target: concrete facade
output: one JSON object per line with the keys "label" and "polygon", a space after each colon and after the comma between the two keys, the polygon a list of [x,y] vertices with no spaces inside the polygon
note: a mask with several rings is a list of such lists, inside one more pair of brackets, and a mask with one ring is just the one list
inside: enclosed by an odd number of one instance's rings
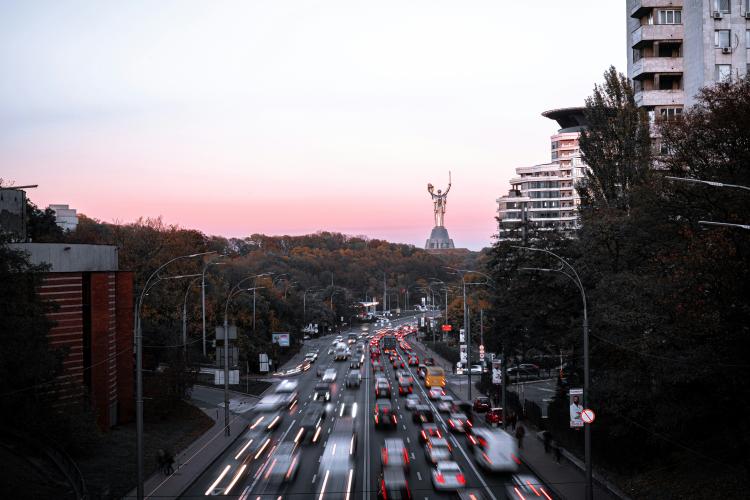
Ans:
{"label": "concrete facade", "polygon": [[51,204],[48,208],[54,211],[57,225],[64,230],[74,231],[76,229],[78,222],[76,209],[72,209],[66,204]]}
{"label": "concrete facade", "polygon": [[0,232],[9,235],[12,241],[24,241],[26,237],[26,192],[20,189],[6,188],[0,188]]}
{"label": "concrete facade", "polygon": [[69,244],[55,243],[16,243],[9,246],[14,249],[23,251],[27,253],[32,264],[37,265],[46,263],[51,265],[51,272],[71,272],[118,271],[118,255],[116,246],[102,245]]}
{"label": "concrete facade", "polygon": [[750,66],[750,0],[626,0],[628,63],[628,76],[633,83],[637,105],[647,109],[652,120],[659,116],[669,117],[681,114],[683,108],[694,105],[699,88],[713,84],[722,78],[738,78],[746,75]]}

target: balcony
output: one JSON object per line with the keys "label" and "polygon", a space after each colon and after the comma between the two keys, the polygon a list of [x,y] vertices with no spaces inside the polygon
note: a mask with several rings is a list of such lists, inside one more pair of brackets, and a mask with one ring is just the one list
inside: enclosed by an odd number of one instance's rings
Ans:
{"label": "balcony", "polygon": [[684,39],[684,25],[668,25],[645,25],[641,26],[636,30],[631,33],[631,46],[634,48],[640,48],[640,46],[648,42],[659,41],[680,41]]}
{"label": "balcony", "polygon": [[638,79],[641,75],[657,73],[683,73],[683,57],[644,57],[633,63],[632,68],[632,73],[631,78]]}
{"label": "balcony", "polygon": [[684,90],[645,90],[635,93],[634,97],[636,105],[640,107],[666,106],[671,105],[682,105],[684,102]]}
{"label": "balcony", "polygon": [[637,0],[630,12],[630,17],[635,18],[640,18],[648,14],[649,11],[655,8],[683,8],[683,0]]}

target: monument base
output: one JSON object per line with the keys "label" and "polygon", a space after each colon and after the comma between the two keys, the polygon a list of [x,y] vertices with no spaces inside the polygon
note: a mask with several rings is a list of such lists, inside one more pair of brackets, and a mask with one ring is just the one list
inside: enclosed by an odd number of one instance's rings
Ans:
{"label": "monument base", "polygon": [[426,242],[425,248],[426,250],[449,249],[454,249],[455,247],[453,242],[450,238],[447,229],[443,226],[436,226],[432,229],[430,237]]}

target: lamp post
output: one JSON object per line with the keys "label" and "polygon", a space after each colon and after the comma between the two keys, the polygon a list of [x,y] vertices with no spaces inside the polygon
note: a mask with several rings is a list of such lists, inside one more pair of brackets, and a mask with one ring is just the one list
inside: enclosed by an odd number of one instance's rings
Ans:
{"label": "lamp post", "polygon": [[[703,184],[715,187],[731,188],[750,191],[750,187],[746,186],[699,179],[689,178],[684,178],[669,176],[665,176],[665,178],[674,181]],[[698,224],[704,225],[730,227],[747,230],[750,230],[750,225],[746,224],[742,224],[722,222],[699,220]]]}
{"label": "lamp post", "polygon": [[[136,352],[136,431],[137,465],[137,496],[138,500],[142,500],[144,496],[144,458],[143,454],[144,450],[143,435],[143,392],[142,369],[142,353],[143,345],[142,338],[141,319],[140,315],[144,297],[149,289],[165,278],[159,276],[159,272],[165,268],[170,264],[178,260],[192,258],[217,253],[213,251],[190,254],[176,257],[169,260],[158,267],[148,278],[144,284],[136,304],[136,319],[134,327],[134,331]],[[185,276],[168,277],[174,280]],[[155,277],[156,279],[152,284]]]}
{"label": "lamp post", "polygon": [[[215,260],[207,262],[204,266],[201,275],[201,294],[202,316],[202,349],[204,358],[207,354],[206,335],[206,326],[205,303],[205,275],[210,265],[221,265],[225,263],[221,262],[216,262]],[[219,255],[216,260],[223,258],[225,256]]]}
{"label": "lamp post", "polygon": [[262,273],[247,278],[254,278],[253,295],[253,315],[252,326],[253,334],[255,334],[256,328],[256,295],[255,291],[257,288],[255,285],[257,278],[260,277],[267,276],[272,274],[271,272]]}
{"label": "lamp post", "polygon": [[468,316],[468,307],[466,297],[466,285],[488,285],[490,282],[472,282],[468,283],[464,280],[467,273],[472,274],[479,274],[485,276],[488,280],[492,281],[491,277],[484,273],[476,270],[458,269],[447,266],[443,266],[450,269],[461,276],[462,283],[463,303],[464,327],[467,343],[468,388],[467,392],[469,401],[471,400],[471,339],[470,324]]}
{"label": "lamp post", "polygon": [[228,395],[229,387],[229,342],[228,319],[228,308],[232,298],[241,293],[251,291],[255,292],[257,287],[245,288],[239,288],[240,283],[256,276],[252,276],[239,281],[229,293],[225,304],[224,315],[224,402],[224,432],[225,436],[230,436],[229,415],[229,399]]}
{"label": "lamp post", "polygon": [[[589,389],[590,377],[589,354],[589,339],[586,294],[581,279],[573,266],[560,256],[548,250],[513,245],[515,248],[544,253],[556,258],[560,263],[560,268],[556,269],[544,268],[521,268],[521,270],[545,272],[556,272],[562,274],[575,283],[581,294],[581,298],[583,306],[583,338],[584,360],[584,389],[583,400],[584,408],[589,408]],[[584,422],[585,474],[586,478],[585,495],[585,500],[592,500],[593,496],[592,475],[591,446],[591,437],[590,424]],[[566,267],[572,275],[565,271]]]}
{"label": "lamp post", "polygon": [[203,273],[199,274],[194,276],[196,276],[188,285],[184,295],[182,313],[182,341],[185,361],[187,361],[187,310],[186,305],[187,297],[192,286],[198,279],[198,278],[203,276]]}

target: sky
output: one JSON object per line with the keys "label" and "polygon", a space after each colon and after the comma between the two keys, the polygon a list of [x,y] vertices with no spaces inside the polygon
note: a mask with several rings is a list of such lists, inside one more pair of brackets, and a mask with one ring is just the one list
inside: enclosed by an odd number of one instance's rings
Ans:
{"label": "sky", "polygon": [[493,243],[497,197],[506,194],[515,168],[549,161],[549,137],[559,127],[539,114],[545,110],[582,104],[609,65],[626,71],[625,2],[594,0],[511,2],[498,0],[142,1],[0,1],[0,177],[7,183],[40,185],[27,193],[38,206],[64,202],[90,217],[109,222],[131,222],[138,218],[162,216],[165,222],[224,236],[303,234],[327,230],[423,246],[434,223],[427,182],[445,190],[450,170],[453,182],[444,223],[457,246],[477,250]]}

